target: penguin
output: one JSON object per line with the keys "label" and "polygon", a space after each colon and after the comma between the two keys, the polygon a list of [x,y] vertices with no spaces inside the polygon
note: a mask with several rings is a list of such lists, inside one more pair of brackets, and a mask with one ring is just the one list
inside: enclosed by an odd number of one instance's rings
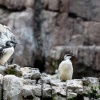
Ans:
{"label": "penguin", "polygon": [[61,81],[71,80],[73,75],[73,66],[71,60],[70,60],[72,56],[70,54],[66,54],[64,57],[64,60],[59,64],[58,71],[58,75]]}
{"label": "penguin", "polygon": [[[7,41],[6,44],[7,45],[1,48],[0,49],[0,65],[1,65],[5,66],[5,65],[14,52],[14,48],[17,43],[13,41]],[[7,67],[8,66],[6,66],[6,67]]]}

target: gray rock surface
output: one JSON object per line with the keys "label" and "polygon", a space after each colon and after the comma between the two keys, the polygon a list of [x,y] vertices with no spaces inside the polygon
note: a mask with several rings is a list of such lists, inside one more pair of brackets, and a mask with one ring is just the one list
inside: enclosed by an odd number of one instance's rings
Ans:
{"label": "gray rock surface", "polygon": [[7,99],[12,100],[22,100],[21,93],[22,88],[23,84],[22,81],[23,83],[22,79],[17,77],[13,75],[6,75],[5,77],[4,75],[4,80],[2,81],[4,81],[3,85],[4,99],[5,100],[9,100]]}
{"label": "gray rock surface", "polygon": [[0,47],[5,46],[7,41],[14,40],[15,38],[14,34],[12,33],[10,28],[4,25],[0,24]]}
{"label": "gray rock surface", "polygon": [[16,64],[11,64],[13,65],[9,65],[7,66],[9,67],[5,68],[4,73],[5,75],[9,74],[10,76],[10,74],[15,75],[19,77],[23,76],[22,75],[22,72],[20,66]]}
{"label": "gray rock surface", "polygon": [[[36,83],[36,79],[32,80],[31,78],[25,79],[24,76],[20,77],[17,77],[13,75],[4,75],[6,76],[0,75],[0,83],[2,84],[0,88],[1,93],[0,95],[4,94],[3,95],[3,97],[1,96],[4,100],[37,100],[45,99],[46,100],[50,99],[57,100],[64,100],[69,99],[67,100],[78,99],[83,100],[83,97],[86,100],[92,99],[95,100],[99,100],[100,94],[99,95],[100,89],[100,83],[98,78],[92,77],[84,77],[81,79],[76,79],[68,80],[65,82],[61,82],[61,80],[59,78],[55,77],[56,75],[53,76],[45,73],[43,75],[42,73],[40,79],[38,83]],[[21,69],[23,73],[23,76],[26,72],[29,73],[30,68],[27,68],[29,67]],[[35,69],[33,70],[37,72],[37,69]],[[49,77],[49,83],[47,80]],[[24,71],[27,69],[27,70],[25,73]],[[3,92],[2,90],[3,87]]]}

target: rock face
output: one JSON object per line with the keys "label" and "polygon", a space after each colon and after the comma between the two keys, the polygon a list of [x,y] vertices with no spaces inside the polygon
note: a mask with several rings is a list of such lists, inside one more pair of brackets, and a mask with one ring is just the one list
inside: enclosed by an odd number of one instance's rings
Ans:
{"label": "rock face", "polygon": [[[85,76],[100,76],[100,63],[99,65],[100,59],[100,34],[99,30],[100,26],[100,5],[99,7],[100,1],[98,0],[46,0],[25,0],[27,1],[21,0],[0,0],[0,22],[10,27],[17,39],[19,44],[16,48],[15,56],[14,61],[21,66],[41,67],[40,70],[44,70],[44,66],[45,67],[45,71],[49,73],[54,73],[55,69],[57,69],[59,64],[63,59],[64,54],[69,53],[73,54],[74,56],[73,60],[74,70],[74,76],[75,78]],[[90,70],[87,73],[86,70]]]}
{"label": "rock face", "polygon": [[[100,69],[98,61],[100,61],[98,56],[100,52],[97,50],[100,49],[100,43],[99,22],[100,17],[99,14],[99,6],[100,1],[98,0],[94,3],[94,1],[92,0],[91,1],[87,0],[54,0],[52,4],[51,1],[47,0],[41,0],[42,3],[38,2],[34,2],[38,5],[35,6],[35,8],[39,8],[40,4],[42,8],[35,10],[40,13],[38,15],[37,13],[38,20],[40,20],[39,28],[37,24],[37,26],[41,33],[39,35],[40,39],[41,38],[38,42],[38,44],[42,52],[46,59],[45,63],[46,69],[47,67],[46,71],[50,73],[54,72],[54,70],[58,68],[59,63],[63,60],[63,56],[67,53],[70,53],[74,55],[74,57],[72,60],[74,67],[74,77],[80,76],[81,78],[83,75],[83,74],[87,76],[89,75],[90,76],[94,75],[95,76],[100,76]],[[39,43],[40,42],[42,42],[42,49]],[[88,69],[90,70],[87,74],[86,70]],[[39,22],[35,20],[35,23]],[[35,32],[38,34],[38,33],[36,30]]]}
{"label": "rock face", "polygon": [[10,28],[1,24],[0,25],[0,48],[3,46],[5,46],[7,41],[10,41],[15,39],[15,37],[11,31]]}
{"label": "rock face", "polygon": [[[12,31],[16,37],[18,44],[16,48],[15,52],[17,51],[17,53],[15,53],[16,58],[16,59],[13,60],[22,66],[33,66],[34,61],[34,57],[36,49],[36,45],[34,37],[33,24],[33,17],[34,19],[33,14],[34,16],[33,11],[33,0],[25,0],[27,1],[21,0],[10,0],[2,1],[0,0],[0,5],[3,5],[1,6],[0,7],[0,14],[2,15],[0,21],[2,23],[10,27]],[[22,63],[23,62],[25,63]]]}
{"label": "rock face", "polygon": [[[26,68],[22,68],[21,70],[23,74],[22,78],[21,76],[20,78],[15,76],[16,75],[6,75],[4,76],[0,74],[0,100],[67,100],[86,100],[86,97],[89,100],[99,100],[100,98],[100,85],[99,80],[98,78],[90,77],[83,77],[82,79],[78,79],[68,80],[64,82],[60,82],[62,81],[54,75],[53,76],[45,73],[41,74],[38,70],[38,74],[40,74],[40,78],[36,84],[36,79],[39,77],[34,74],[35,73],[37,73],[37,69],[32,69],[28,67],[24,67]],[[26,77],[24,77],[25,73],[28,76],[30,73],[30,71],[36,76],[35,79],[31,79],[30,77],[26,79]]]}

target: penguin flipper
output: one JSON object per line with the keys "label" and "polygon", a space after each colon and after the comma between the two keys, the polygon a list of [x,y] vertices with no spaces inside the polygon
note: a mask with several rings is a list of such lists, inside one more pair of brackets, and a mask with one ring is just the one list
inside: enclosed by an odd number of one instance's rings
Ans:
{"label": "penguin flipper", "polygon": [[3,57],[6,52],[5,51],[3,48],[0,48],[0,59]]}

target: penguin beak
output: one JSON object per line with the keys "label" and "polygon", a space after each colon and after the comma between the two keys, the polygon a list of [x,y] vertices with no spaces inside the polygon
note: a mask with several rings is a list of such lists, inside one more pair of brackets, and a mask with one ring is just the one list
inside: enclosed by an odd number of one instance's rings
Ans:
{"label": "penguin beak", "polygon": [[16,45],[17,44],[19,43],[15,40],[11,42]]}

